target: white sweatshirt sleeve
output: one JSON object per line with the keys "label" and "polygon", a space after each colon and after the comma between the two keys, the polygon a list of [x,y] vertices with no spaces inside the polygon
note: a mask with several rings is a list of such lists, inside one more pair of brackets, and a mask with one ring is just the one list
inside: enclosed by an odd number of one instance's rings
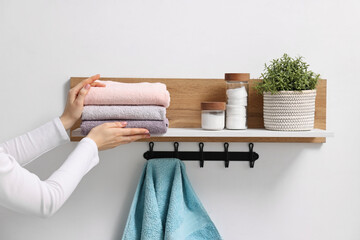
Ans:
{"label": "white sweatshirt sleeve", "polygon": [[[75,150],[71,153],[61,167],[56,171],[45,181],[41,181],[38,176],[21,167],[13,155],[9,154],[13,150],[6,149],[0,145],[0,205],[21,213],[30,214],[45,217],[53,215],[65,202],[74,190],[84,175],[92,169],[99,161],[98,150],[95,142],[88,138],[83,138],[79,143]],[[32,157],[37,156],[55,146],[55,143],[47,144],[46,147],[36,147],[36,139],[44,140],[35,135],[40,134],[44,134],[47,139],[46,131],[36,131],[36,130],[26,135],[30,141],[21,141],[20,148],[24,149],[20,151],[15,150],[15,156],[19,156],[23,159],[29,159],[23,154],[27,153]],[[47,128],[51,134],[51,128],[56,125],[49,124]]]}
{"label": "white sweatshirt sleeve", "polygon": [[69,141],[68,135],[59,117],[25,134],[10,140],[0,145],[0,147],[3,147],[4,151],[14,157],[22,167],[23,166],[29,163],[44,153],[56,147]]}

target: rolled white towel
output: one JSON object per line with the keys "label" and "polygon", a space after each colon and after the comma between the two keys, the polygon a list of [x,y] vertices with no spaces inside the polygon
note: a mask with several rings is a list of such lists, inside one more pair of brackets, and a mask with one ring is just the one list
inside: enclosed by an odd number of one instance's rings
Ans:
{"label": "rolled white towel", "polygon": [[247,106],[247,98],[238,98],[236,99],[228,99],[228,105],[232,105],[243,106]]}
{"label": "rolled white towel", "polygon": [[246,111],[246,107],[245,106],[237,105],[231,105],[227,104],[226,108],[226,112],[227,116],[234,115],[246,116],[247,115]]}
{"label": "rolled white towel", "polygon": [[229,129],[245,129],[247,128],[246,123],[246,117],[240,116],[227,116],[226,119],[226,128]]}
{"label": "rolled white towel", "polygon": [[230,98],[240,98],[247,97],[248,95],[245,87],[243,85],[243,87],[232,89],[228,89],[227,92],[227,97]]}

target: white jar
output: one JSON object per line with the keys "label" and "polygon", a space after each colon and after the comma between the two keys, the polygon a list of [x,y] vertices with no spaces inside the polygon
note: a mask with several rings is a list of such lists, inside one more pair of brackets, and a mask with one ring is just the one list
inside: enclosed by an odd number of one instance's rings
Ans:
{"label": "white jar", "polygon": [[226,106],[225,102],[202,102],[201,105],[202,112],[201,117],[201,123],[202,129],[209,130],[220,130],[224,129],[225,125],[225,110]]}

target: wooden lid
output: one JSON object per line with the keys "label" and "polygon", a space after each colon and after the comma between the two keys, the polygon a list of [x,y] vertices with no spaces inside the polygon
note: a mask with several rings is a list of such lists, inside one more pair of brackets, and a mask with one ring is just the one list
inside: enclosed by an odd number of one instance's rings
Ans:
{"label": "wooden lid", "polygon": [[232,81],[249,81],[250,77],[250,73],[225,73],[225,80]]}
{"label": "wooden lid", "polygon": [[201,105],[201,109],[204,110],[225,110],[226,108],[226,103],[224,102],[202,102]]}

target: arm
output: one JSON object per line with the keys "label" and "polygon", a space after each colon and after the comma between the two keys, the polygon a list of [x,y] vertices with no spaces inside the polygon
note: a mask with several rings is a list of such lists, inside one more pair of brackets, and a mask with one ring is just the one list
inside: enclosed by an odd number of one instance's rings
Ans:
{"label": "arm", "polygon": [[83,177],[99,162],[98,153],[98,149],[103,150],[113,148],[121,144],[129,143],[140,139],[149,137],[147,129],[125,128],[125,123],[114,122],[100,125],[91,130],[87,137],[81,140],[76,148],[68,157],[61,167],[56,171],[45,181],[41,181],[38,176],[21,167],[14,157],[8,154],[0,146],[0,205],[22,213],[45,217],[52,216],[64,203],[68,199]]}
{"label": "arm", "polygon": [[56,171],[45,181],[41,181],[38,176],[21,167],[14,157],[0,150],[0,204],[10,209],[23,213],[46,217],[53,215],[65,202],[77,186],[84,175],[88,172],[99,162],[97,144],[89,138],[85,138],[79,142],[75,150],[71,153],[61,167]]}
{"label": "arm", "polygon": [[85,80],[70,90],[66,107],[62,116],[29,133],[4,144],[0,146],[0,205],[24,213],[47,217],[52,215],[61,207],[71,194],[79,183],[84,175],[94,167],[99,161],[98,154],[98,150],[105,150],[141,139],[150,137],[149,133],[146,129],[124,128],[126,123],[115,122],[103,124],[92,129],[86,138],[80,141],[78,145],[59,169],[52,174],[47,180],[41,181],[36,175],[21,167],[19,162],[23,164],[61,143],[69,140],[65,130],[71,127],[81,115],[85,95],[91,86],[101,86],[93,82],[100,77],[97,75]]}
{"label": "arm", "polygon": [[60,145],[69,141],[69,138],[66,132],[60,119],[56,118],[51,121],[38,128],[27,133],[23,135],[10,140],[0,145],[3,148],[4,152],[14,157],[22,167],[27,164],[44,153]]}
{"label": "arm", "polygon": [[8,141],[0,145],[4,150],[7,153],[14,157],[19,163],[22,166],[27,164],[44,153],[70,140],[66,132],[81,116],[83,109],[83,105],[85,97],[91,87],[104,87],[104,84],[96,82],[95,81],[100,78],[100,75],[95,75],[84,80],[70,90],[67,98],[67,102],[63,113],[60,118],[56,118],[52,121],[34,130],[23,135]]}

